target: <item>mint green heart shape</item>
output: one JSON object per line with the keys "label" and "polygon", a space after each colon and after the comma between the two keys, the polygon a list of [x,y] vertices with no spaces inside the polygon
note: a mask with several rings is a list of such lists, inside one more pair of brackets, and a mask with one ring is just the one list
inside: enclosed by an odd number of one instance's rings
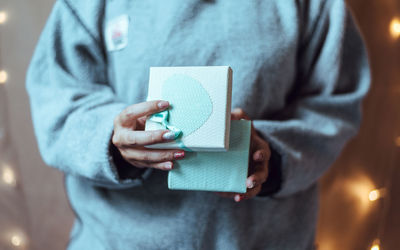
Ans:
{"label": "mint green heart shape", "polygon": [[199,81],[191,77],[184,74],[175,74],[164,81],[162,88],[162,99],[170,102],[171,107],[170,108],[169,124],[170,124],[182,130],[183,136],[186,136],[191,134],[197,130],[208,120],[212,113],[213,107],[212,101],[208,93]]}

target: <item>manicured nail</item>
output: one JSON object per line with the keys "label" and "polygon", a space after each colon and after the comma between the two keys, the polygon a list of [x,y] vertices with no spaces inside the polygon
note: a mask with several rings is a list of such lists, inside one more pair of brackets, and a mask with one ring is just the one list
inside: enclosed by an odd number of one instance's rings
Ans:
{"label": "manicured nail", "polygon": [[174,154],[174,158],[177,159],[183,159],[185,155],[185,152],[183,151],[179,151],[181,152],[175,152]]}
{"label": "manicured nail", "polygon": [[254,187],[256,183],[255,181],[247,180],[246,183],[247,187],[250,189]]}
{"label": "manicured nail", "polygon": [[234,198],[235,202],[240,202],[241,198],[240,195],[235,195]]}
{"label": "manicured nail", "polygon": [[157,104],[160,109],[163,109],[168,107],[169,106],[169,102],[167,101],[159,101],[161,102],[157,102],[159,103]]}
{"label": "manicured nail", "polygon": [[171,140],[175,139],[175,133],[171,131],[164,133],[162,137],[163,137],[164,140]]}
{"label": "manicured nail", "polygon": [[259,153],[256,158],[257,158],[257,161],[263,161],[264,159],[264,155],[261,153]]}
{"label": "manicured nail", "polygon": [[172,170],[173,166],[172,162],[166,162],[164,165],[165,168],[170,170],[171,168]]}

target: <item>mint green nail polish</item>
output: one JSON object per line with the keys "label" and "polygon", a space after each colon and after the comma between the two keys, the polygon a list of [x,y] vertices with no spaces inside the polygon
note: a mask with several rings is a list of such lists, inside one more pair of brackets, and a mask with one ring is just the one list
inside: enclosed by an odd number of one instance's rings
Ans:
{"label": "mint green nail polish", "polygon": [[169,140],[174,140],[176,135],[175,134],[173,131],[169,131],[169,132],[164,133],[162,137],[164,138],[162,139]]}

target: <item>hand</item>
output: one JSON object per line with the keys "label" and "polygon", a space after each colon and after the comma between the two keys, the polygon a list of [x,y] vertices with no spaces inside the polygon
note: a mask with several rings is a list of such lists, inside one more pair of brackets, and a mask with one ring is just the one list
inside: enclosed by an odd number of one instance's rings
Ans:
{"label": "hand", "polygon": [[[257,133],[252,124],[251,131],[251,137],[250,156],[251,154],[249,165],[249,176],[246,181],[247,191],[245,194],[234,193],[224,192],[219,192],[218,194],[224,197],[233,198],[236,202],[240,202],[242,200],[249,199],[257,195],[261,190],[262,185],[266,180],[268,176],[268,164],[271,153],[270,148],[268,143],[257,134]],[[242,109],[238,108],[233,110],[231,114],[231,120],[238,120],[243,119],[250,120],[248,116],[244,112]]]}
{"label": "hand", "polygon": [[169,107],[169,103],[166,101],[149,101],[131,105],[121,112],[114,120],[114,129],[112,138],[112,142],[118,149],[125,160],[136,167],[143,168],[152,168],[164,170],[169,170],[173,169],[173,160],[183,159],[185,155],[184,151],[175,149],[170,150],[160,149],[149,149],[144,147],[144,146],[158,143],[172,141],[174,138],[174,133],[168,130],[164,130],[144,131],[145,124],[147,116],[164,110]]}

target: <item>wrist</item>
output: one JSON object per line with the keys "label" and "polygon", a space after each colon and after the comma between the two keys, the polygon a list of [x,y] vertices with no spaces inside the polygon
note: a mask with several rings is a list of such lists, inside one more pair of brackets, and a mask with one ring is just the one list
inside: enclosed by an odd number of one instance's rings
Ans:
{"label": "wrist", "polygon": [[268,176],[266,181],[262,185],[261,191],[256,195],[258,196],[268,196],[272,195],[276,193],[280,190],[282,181],[281,156],[276,150],[271,147],[270,148],[271,152],[271,156],[269,160],[268,171]]}
{"label": "wrist", "polygon": [[140,168],[136,167],[124,159],[124,158],[117,147],[112,143],[110,145],[110,153],[120,179],[122,180],[129,179],[134,179],[138,178],[144,173],[145,169]]}

